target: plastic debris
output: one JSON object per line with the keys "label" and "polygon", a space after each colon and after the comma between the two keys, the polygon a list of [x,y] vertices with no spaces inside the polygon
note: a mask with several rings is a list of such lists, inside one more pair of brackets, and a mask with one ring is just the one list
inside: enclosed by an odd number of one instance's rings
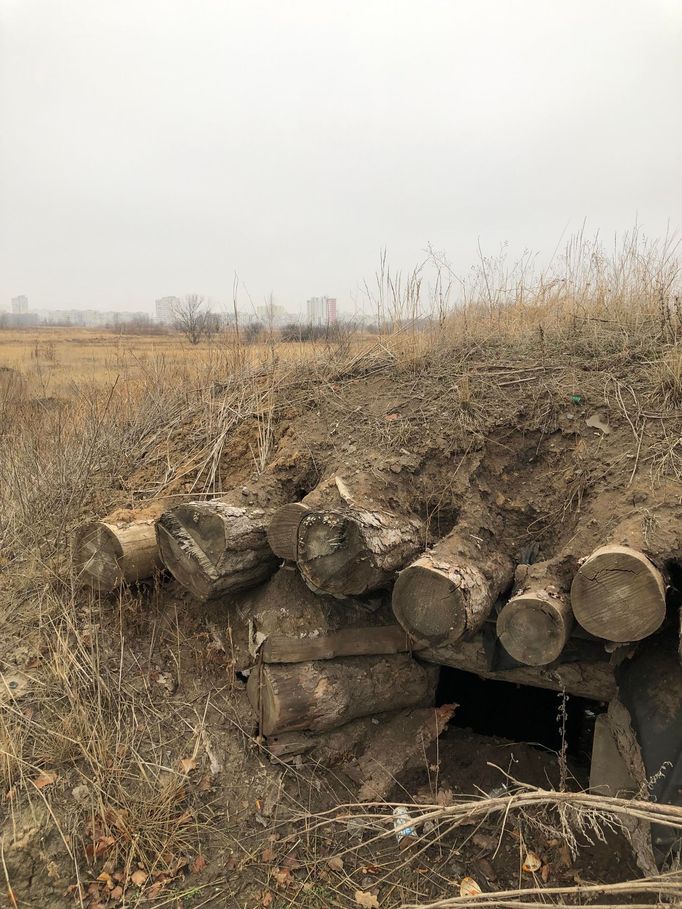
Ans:
{"label": "plastic debris", "polygon": [[410,848],[418,838],[415,828],[409,825],[411,817],[407,809],[403,806],[398,806],[393,809],[394,828],[400,849]]}

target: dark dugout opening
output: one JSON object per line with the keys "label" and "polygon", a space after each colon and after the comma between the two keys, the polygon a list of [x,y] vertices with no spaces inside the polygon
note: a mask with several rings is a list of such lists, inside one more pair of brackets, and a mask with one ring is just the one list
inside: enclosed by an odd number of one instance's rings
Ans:
{"label": "dark dugout opening", "polygon": [[484,679],[474,674],[444,666],[441,670],[436,704],[455,703],[459,704],[449,729],[465,728],[480,735],[497,737],[525,743],[558,752],[562,749],[562,738],[565,734],[567,756],[577,765],[589,767],[595,719],[597,715],[605,710],[605,705],[582,697],[567,695],[551,690],[495,680]]}

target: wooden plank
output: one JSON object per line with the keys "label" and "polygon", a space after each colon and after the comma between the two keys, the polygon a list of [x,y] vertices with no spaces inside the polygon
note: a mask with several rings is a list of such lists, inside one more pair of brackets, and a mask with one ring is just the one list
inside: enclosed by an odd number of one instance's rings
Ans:
{"label": "wooden plank", "polygon": [[348,628],[313,636],[303,637],[275,634],[268,637],[264,642],[261,649],[263,661],[267,663],[295,663],[308,661],[333,659],[337,657],[390,654],[409,652],[412,648],[409,638],[403,629],[397,625]]}

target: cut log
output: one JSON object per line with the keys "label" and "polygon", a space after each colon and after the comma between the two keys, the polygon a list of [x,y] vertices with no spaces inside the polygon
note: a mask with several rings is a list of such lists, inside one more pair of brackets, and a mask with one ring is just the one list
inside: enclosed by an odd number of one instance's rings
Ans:
{"label": "cut log", "polygon": [[300,502],[286,504],[277,510],[274,514],[267,530],[267,537],[270,547],[275,555],[282,559],[294,561],[297,559],[298,547],[298,536],[299,526],[303,517],[309,513],[309,508]]}
{"label": "cut log", "polygon": [[292,498],[301,485],[306,485],[311,464],[311,456],[302,454],[284,439],[279,447],[267,473],[260,476],[251,484],[236,487],[219,499],[185,503],[164,512],[158,523],[157,532],[162,560],[173,576],[197,598],[204,601],[256,585],[267,579],[277,567],[277,559],[267,542],[267,528],[276,510]]}
{"label": "cut log", "polygon": [[465,529],[458,528],[431,550],[418,559],[398,576],[393,592],[392,603],[394,615],[418,646],[432,646],[447,642],[453,643],[477,630],[485,621],[498,597],[511,583],[513,575],[513,563],[504,553],[477,547],[473,536],[467,537]]}
{"label": "cut log", "polygon": [[549,689],[604,702],[610,701],[617,694],[617,686],[612,666],[607,661],[593,662],[581,661],[561,663],[549,668],[524,666],[511,669],[490,671],[482,634],[477,634],[471,640],[419,650],[420,659],[470,672],[484,678]]}
{"label": "cut log", "polygon": [[419,521],[383,512],[344,509],[344,512],[312,511],[300,521],[298,537],[298,566],[303,576],[315,589],[334,595],[362,595],[370,591],[390,586],[396,574],[420,549],[423,543],[423,529]]}
{"label": "cut log", "polygon": [[516,583],[514,594],[501,610],[497,618],[497,634],[505,650],[518,662],[534,666],[548,665],[558,659],[570,635],[573,624],[573,616],[569,595],[551,562],[520,566],[516,573]]}
{"label": "cut log", "polygon": [[318,660],[327,660],[345,656],[380,655],[412,651],[411,641],[403,629],[397,625],[382,626],[346,628],[324,634],[313,634],[304,637],[276,634],[269,636],[264,642],[261,648],[262,660],[267,663],[294,663]]}
{"label": "cut log", "polygon": [[157,524],[158,543],[163,563],[175,578],[199,600],[206,601],[230,592],[247,588],[265,581],[277,567],[277,561],[268,544],[266,534],[271,512],[259,507],[229,505],[220,499],[214,501],[185,503],[163,513]]}
{"label": "cut log", "polygon": [[118,519],[114,517],[86,524],[77,529],[72,539],[72,562],[76,575],[81,582],[102,593],[110,592],[123,584],[132,584],[151,577],[162,568],[156,537],[155,525],[160,509],[157,514],[151,508],[149,514],[143,518],[136,517],[134,512],[127,512]]}
{"label": "cut log", "polygon": [[429,708],[402,711],[385,722],[373,727],[369,745],[358,761],[358,768],[362,783],[358,795],[358,801],[384,801],[396,785],[399,776],[409,770],[424,767],[426,751],[433,741],[439,737],[455,713],[456,705],[448,704],[435,709]]}
{"label": "cut log", "polygon": [[642,552],[626,546],[608,545],[598,549],[587,558],[576,574],[571,589],[571,603],[575,617],[582,627],[595,636],[619,643],[642,640],[660,627],[665,617],[665,583],[662,573]]}
{"label": "cut log", "polygon": [[[296,546],[298,568],[311,589],[337,596],[352,596],[390,587],[397,572],[414,558],[424,546],[425,530],[423,522],[409,511],[405,490],[389,479],[370,472],[358,472],[346,479],[336,476],[328,478],[303,499],[303,504],[311,510],[300,521]],[[402,502],[398,512],[395,502]]]}
{"label": "cut log", "polygon": [[387,656],[365,657],[350,657],[324,662],[311,662],[285,665],[263,664],[250,675],[247,687],[249,700],[261,723],[261,735],[270,736],[289,731],[308,730],[315,732],[335,728],[359,717],[406,707],[427,706],[434,701],[438,673],[404,654]]}

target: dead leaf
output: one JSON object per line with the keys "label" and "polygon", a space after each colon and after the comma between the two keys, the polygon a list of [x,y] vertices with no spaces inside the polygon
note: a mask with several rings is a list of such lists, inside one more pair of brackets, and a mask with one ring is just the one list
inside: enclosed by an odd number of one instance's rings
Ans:
{"label": "dead leaf", "polygon": [[480,869],[489,882],[494,883],[497,879],[495,870],[491,862],[487,858],[483,857],[478,860],[478,865]]}
{"label": "dead leaf", "polygon": [[146,897],[148,901],[151,901],[158,896],[163,889],[165,885],[165,881],[157,881],[148,888],[146,892]]}
{"label": "dead leaf", "polygon": [[86,845],[85,852],[86,857],[91,860],[98,857],[109,849],[115,842],[115,838],[111,835],[106,837],[101,837],[93,843]]}
{"label": "dead leaf", "polygon": [[190,863],[190,871],[193,873],[199,873],[207,867],[208,863],[203,855],[199,855]]}
{"label": "dead leaf", "polygon": [[173,874],[176,875],[180,873],[184,868],[189,867],[190,863],[188,856],[180,856],[175,859],[173,867]]}
{"label": "dead leaf", "polygon": [[526,856],[523,862],[522,869],[524,872],[533,873],[540,869],[542,865],[542,861],[536,853],[529,851]]}
{"label": "dead leaf", "polygon": [[559,849],[560,860],[561,866],[565,869],[571,868],[572,862],[570,852],[567,844],[563,842]]}
{"label": "dead leaf", "polygon": [[110,895],[113,900],[119,900],[123,895],[123,888],[119,885],[112,889]]}
{"label": "dead leaf", "polygon": [[146,872],[142,870],[137,870],[131,875],[130,879],[133,884],[139,887],[143,887],[147,880],[148,876]]}
{"label": "dead leaf", "polygon": [[261,858],[263,863],[271,863],[275,857],[275,853],[273,849],[269,847],[267,847],[263,850]]}
{"label": "dead leaf", "polygon": [[493,852],[497,847],[498,843],[498,839],[491,835],[479,831],[472,835],[472,841],[478,848],[487,852]]}
{"label": "dead leaf", "polygon": [[482,893],[482,891],[479,885],[475,879],[469,876],[462,878],[460,885],[460,897],[474,897]]}
{"label": "dead leaf", "polygon": [[550,877],[551,869],[551,864],[544,864],[541,869],[541,877],[544,883],[547,883]]}
{"label": "dead leaf", "polygon": [[197,767],[197,761],[192,758],[181,759],[179,763],[182,773],[188,774]]}
{"label": "dead leaf", "polygon": [[276,868],[271,873],[278,887],[286,887],[291,883],[292,879],[290,870],[286,868]]}
{"label": "dead leaf", "polygon": [[385,415],[385,421],[393,421],[400,420],[402,416],[398,413],[392,413]]}
{"label": "dead leaf", "polygon": [[376,895],[370,892],[359,890],[355,890],[355,901],[357,904],[365,909],[378,909],[379,905],[378,899]]}
{"label": "dead leaf", "polygon": [[268,907],[272,904],[273,900],[273,895],[271,891],[264,891],[262,895],[261,905],[264,909],[268,909]]}
{"label": "dead leaf", "polygon": [[212,785],[213,781],[210,773],[208,772],[201,777],[197,787],[198,791],[202,792],[206,792],[211,790]]}
{"label": "dead leaf", "polygon": [[297,860],[295,856],[290,854],[285,857],[282,862],[282,866],[292,871],[299,869],[301,867],[301,863]]}
{"label": "dead leaf", "polygon": [[438,790],[436,797],[436,804],[442,807],[451,807],[454,803],[454,794],[451,788],[443,788]]}
{"label": "dead leaf", "polygon": [[33,782],[36,788],[40,790],[54,783],[58,778],[58,774],[53,771],[42,771],[39,775]]}
{"label": "dead leaf", "polygon": [[327,861],[327,865],[330,869],[334,871],[340,872],[344,869],[344,864],[343,859],[339,856],[331,856]]}

